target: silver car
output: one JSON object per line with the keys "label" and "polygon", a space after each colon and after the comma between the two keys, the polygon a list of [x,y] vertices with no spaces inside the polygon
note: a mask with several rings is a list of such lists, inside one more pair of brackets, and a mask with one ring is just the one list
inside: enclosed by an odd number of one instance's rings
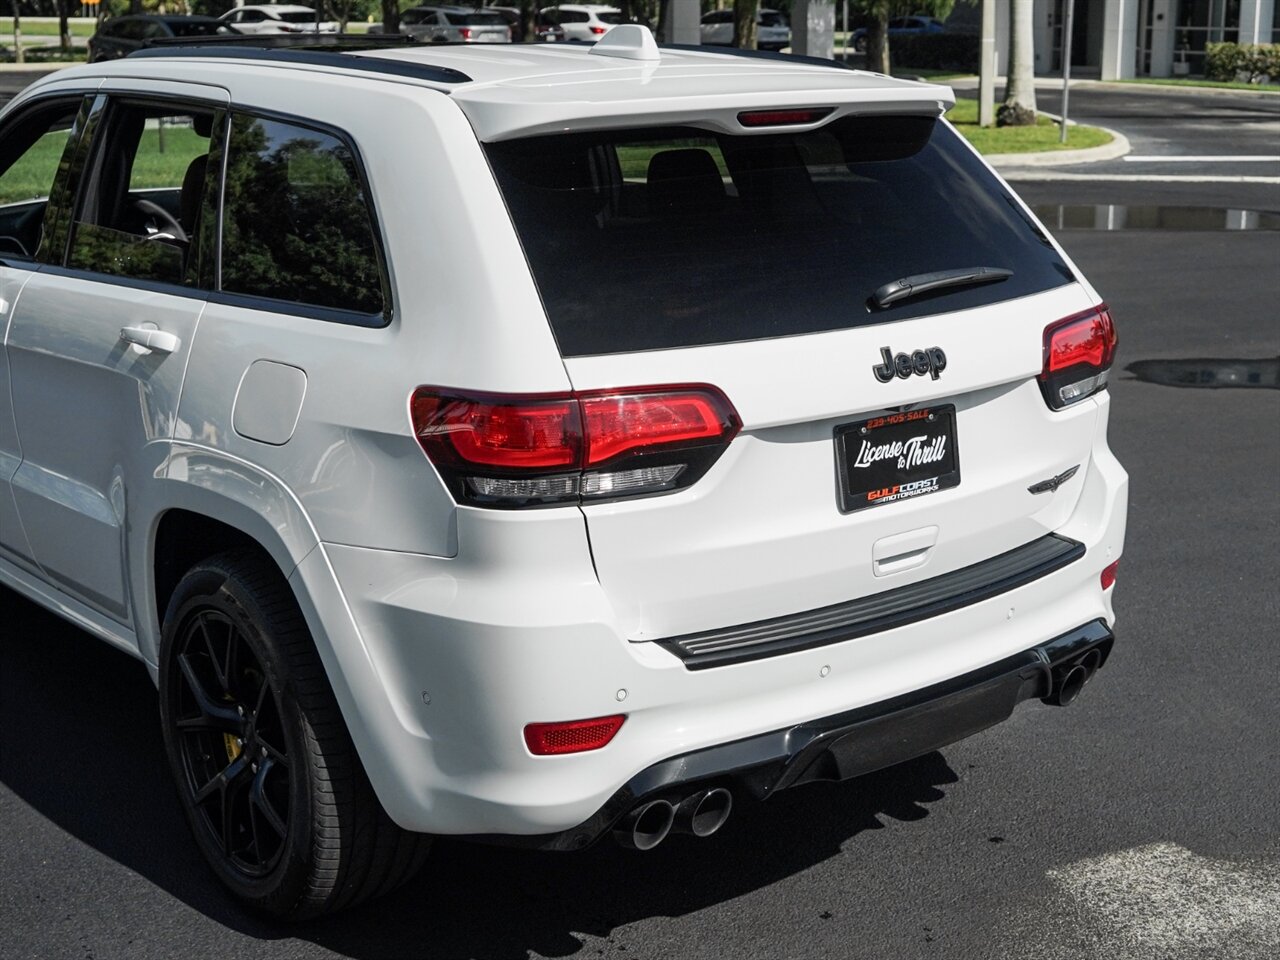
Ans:
{"label": "silver car", "polygon": [[404,12],[401,17],[400,32],[410,35],[422,42],[501,43],[511,43],[511,31],[506,20],[497,12],[457,6],[425,6],[412,8]]}

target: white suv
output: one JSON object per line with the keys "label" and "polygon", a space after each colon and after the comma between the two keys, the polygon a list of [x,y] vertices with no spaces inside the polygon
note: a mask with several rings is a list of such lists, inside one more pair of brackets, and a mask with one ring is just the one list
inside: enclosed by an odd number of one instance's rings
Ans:
{"label": "white suv", "polygon": [[1106,306],[1042,226],[941,116],[953,101],[949,89],[799,61],[657,47],[645,29],[624,24],[592,48],[398,47],[353,42],[354,52],[193,46],[61,71],[30,86],[0,113],[0,582],[143,661],[157,680],[166,750],[198,845],[220,879],[247,903],[293,917],[344,907],[408,878],[426,853],[428,835],[476,836],[551,850],[578,850],[605,836],[645,849],[675,831],[704,837],[724,824],[733,804],[811,780],[849,778],[935,749],[1003,720],[1024,699],[1068,703],[1106,658],[1113,640],[1112,586],[1124,539],[1127,477],[1106,444],[1114,329]]}
{"label": "white suv", "polygon": [[591,5],[562,4],[556,6],[543,8],[539,11],[540,15],[563,28],[567,40],[578,42],[596,42],[615,26],[626,22],[619,8],[602,5]]}

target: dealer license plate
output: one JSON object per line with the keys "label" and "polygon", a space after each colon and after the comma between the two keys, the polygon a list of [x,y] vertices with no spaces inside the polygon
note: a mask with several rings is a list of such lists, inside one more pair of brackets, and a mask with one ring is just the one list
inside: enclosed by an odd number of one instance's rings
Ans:
{"label": "dealer license plate", "polygon": [[927,495],[959,485],[960,477],[953,404],[907,411],[840,426],[835,431],[837,469],[842,512],[849,512]]}

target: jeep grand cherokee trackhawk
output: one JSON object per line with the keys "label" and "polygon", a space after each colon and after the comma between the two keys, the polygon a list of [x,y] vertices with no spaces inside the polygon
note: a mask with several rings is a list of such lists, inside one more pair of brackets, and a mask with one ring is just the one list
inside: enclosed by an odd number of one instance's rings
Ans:
{"label": "jeep grand cherokee trackhawk", "polygon": [[0,582],[144,661],[158,684],[165,747],[197,845],[222,881],[246,902],[281,916],[316,915],[393,888],[421,864],[430,835],[473,836],[545,849],[578,850],[605,836],[648,849],[674,831],[705,837],[724,824],[734,802],[815,780],[848,778],[931,751],[1003,720],[1022,699],[1068,703],[1106,659],[1113,640],[1112,586],[1124,536],[1127,477],[1107,447],[1108,375],[1117,339],[1107,307],[1033,215],[943,119],[951,91],[804,60],[657,47],[643,27],[621,25],[592,47],[448,48],[337,40],[322,49],[284,49],[239,38],[61,71],[27,88],[0,118]]}

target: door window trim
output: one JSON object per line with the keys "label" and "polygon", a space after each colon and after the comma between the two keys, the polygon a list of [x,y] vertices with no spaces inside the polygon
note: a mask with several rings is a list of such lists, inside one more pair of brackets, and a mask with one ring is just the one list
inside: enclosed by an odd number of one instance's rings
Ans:
{"label": "door window trim", "polygon": [[[226,100],[160,91],[154,92],[113,90],[86,97],[91,102],[85,128],[80,134],[74,158],[67,173],[70,202],[62,205],[64,214],[57,226],[66,234],[58,238],[61,246],[57,259],[46,259],[44,271],[56,276],[114,284],[119,286],[206,301],[212,291],[212,274],[199,270],[192,283],[179,283],[134,277],[69,266],[73,222],[85,198],[85,175],[103,142],[99,133],[102,119],[111,103],[130,102],[144,105],[209,110],[214,114],[209,153],[211,161],[205,175],[204,207],[196,240],[200,245],[209,240],[208,205],[212,190],[216,192],[215,201],[220,211],[222,176],[212,159],[221,137],[224,141],[229,111]],[[201,247],[199,261],[202,265],[207,258]],[[189,267],[183,279],[192,277]]]}

